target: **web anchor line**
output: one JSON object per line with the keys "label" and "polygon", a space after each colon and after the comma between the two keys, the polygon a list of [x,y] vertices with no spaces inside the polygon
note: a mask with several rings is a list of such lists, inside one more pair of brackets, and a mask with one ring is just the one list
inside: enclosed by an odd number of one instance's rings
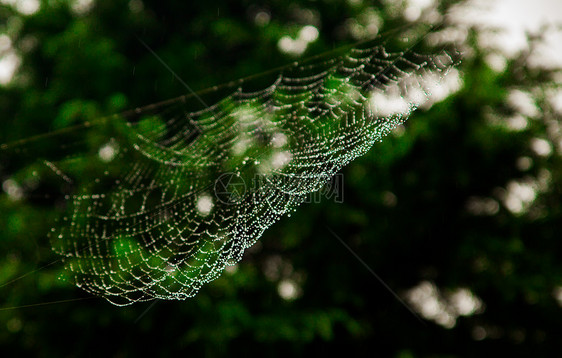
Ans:
{"label": "web anchor line", "polygon": [[333,231],[330,227],[326,226],[329,232],[350,252],[375,278],[399,303],[403,306],[420,322],[425,325],[427,325],[412,308],[391,288],[371,267],[341,238]]}
{"label": "web anchor line", "polygon": [[[316,60],[329,55],[367,43],[379,40],[406,29],[419,25],[420,24],[406,24],[379,34],[372,38],[360,40],[354,43],[335,48],[331,50],[303,59],[298,62],[294,62],[234,80],[195,91],[191,89],[189,94],[183,95],[143,106],[127,110],[100,118],[96,120],[89,121],[48,132],[9,142],[0,144],[0,150],[6,150],[21,146],[29,143],[55,136],[63,135],[74,132],[81,129],[91,128],[106,123],[111,120],[115,119],[135,117],[143,113],[154,111],[167,106],[183,102],[195,96],[200,97],[224,88],[236,88],[248,81],[275,73],[279,73],[287,69]],[[445,25],[445,20],[440,23],[431,26],[425,32],[424,38],[429,34],[435,31]]]}

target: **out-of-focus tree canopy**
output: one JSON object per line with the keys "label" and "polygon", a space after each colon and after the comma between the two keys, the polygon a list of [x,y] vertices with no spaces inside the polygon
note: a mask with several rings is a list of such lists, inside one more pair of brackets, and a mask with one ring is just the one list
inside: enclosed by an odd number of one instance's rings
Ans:
{"label": "out-of-focus tree canopy", "polygon": [[[236,267],[203,288],[197,296],[185,301],[115,307],[57,279],[62,269],[46,235],[65,208],[64,196],[75,190],[57,166],[61,161],[83,169],[79,183],[93,176],[88,160],[79,153],[100,134],[85,126],[23,143],[14,150],[0,152],[0,284],[23,277],[0,287],[3,308],[85,298],[79,301],[0,310],[0,343],[3,352],[33,356],[136,356],[141,355],[274,356],[315,353],[329,345],[352,357],[361,354],[396,357],[512,356],[556,356],[562,349],[562,190],[562,139],[560,95],[561,71],[528,61],[541,37],[530,37],[527,48],[511,58],[482,41],[491,31],[480,28],[463,29],[444,15],[459,1],[442,1],[418,11],[405,1],[212,1],[41,1],[0,1],[0,57],[19,64],[13,78],[0,86],[0,143],[7,143],[97,120],[104,116],[185,94],[186,88],[137,40],[145,41],[192,89],[202,89],[275,68],[416,21],[446,23],[431,39],[458,39],[465,58],[459,68],[459,89],[441,101],[414,113],[405,126],[344,169],[344,202],[307,203],[269,229]],[[422,324],[334,237],[334,232],[421,317]],[[280,44],[295,40],[305,25],[319,30],[319,38],[297,50]]]}

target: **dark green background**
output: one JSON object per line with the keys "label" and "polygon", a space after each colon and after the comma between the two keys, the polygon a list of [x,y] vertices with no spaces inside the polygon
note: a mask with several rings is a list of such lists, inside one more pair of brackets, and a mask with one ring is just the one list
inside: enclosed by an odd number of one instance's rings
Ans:
{"label": "dark green background", "polygon": [[[484,59],[497,49],[482,47],[476,39],[485,31],[472,28],[462,47],[467,56],[460,66],[463,88],[445,100],[410,117],[403,135],[392,135],[345,169],[345,203],[306,204],[265,232],[255,250],[248,252],[235,273],[227,273],[202,289],[195,298],[180,302],[159,302],[137,321],[150,302],[119,309],[100,298],[0,311],[0,346],[3,353],[51,357],[114,356],[270,356],[305,355],[328,350],[349,356],[415,357],[556,356],[562,353],[562,309],[555,299],[556,288],[562,285],[562,162],[556,150],[557,134],[546,129],[559,123],[560,114],[547,104],[543,89],[555,86],[552,70],[528,66],[526,50],[509,59],[504,71],[493,71]],[[318,26],[321,37],[309,47],[303,57],[356,41],[346,29],[352,21],[362,22],[367,11],[377,11],[387,30],[404,24],[403,6],[390,6],[388,2],[302,1],[243,2],[223,1],[146,1],[138,13],[138,1],[97,1],[90,11],[79,16],[71,10],[70,1],[44,1],[37,13],[24,17],[6,5],[0,5],[0,33],[8,33],[22,62],[13,82],[0,88],[0,144],[26,138],[186,93],[186,89],[138,42],[137,37],[148,43],[193,89],[202,89],[289,63],[296,59],[280,52],[276,44],[283,35],[294,35],[306,24]],[[3,283],[29,272],[28,276],[0,288],[2,308],[89,297],[78,289],[56,279],[62,264],[39,268],[56,260],[45,234],[64,210],[63,195],[74,190],[41,161],[57,163],[72,159],[77,166],[89,164],[79,151],[95,132],[80,128],[62,136],[48,136],[0,153],[0,181],[13,180],[23,189],[24,197],[16,201],[4,192],[0,193],[0,278]],[[444,296],[458,288],[468,288],[485,303],[482,312],[458,319],[454,328],[445,328],[425,318],[422,324],[349,253],[327,228],[326,223],[400,296],[423,281],[433,282]],[[548,172],[550,181],[525,212],[516,215],[506,208],[501,194],[509,182],[536,178]],[[506,98],[513,88],[533,93],[539,113],[523,131],[510,130],[505,121],[518,111]],[[297,278],[302,293],[296,300],[284,300],[278,293],[279,279],[269,279],[265,273],[272,262],[284,262],[280,278]],[[471,197],[491,197],[500,204],[494,215],[476,215],[466,208]],[[555,148],[551,155],[539,156],[529,146],[534,137],[546,138]],[[260,10],[269,13],[272,19],[262,27],[253,20]],[[517,169],[517,159],[526,156],[533,160],[529,169]],[[444,13],[453,1],[442,1],[438,9]],[[529,39],[529,51],[539,38]]]}

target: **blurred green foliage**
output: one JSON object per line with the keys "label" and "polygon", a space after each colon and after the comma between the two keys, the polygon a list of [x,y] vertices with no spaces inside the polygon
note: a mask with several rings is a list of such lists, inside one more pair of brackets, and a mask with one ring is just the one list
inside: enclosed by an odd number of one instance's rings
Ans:
{"label": "blurred green foliage", "polygon": [[[96,170],[78,153],[100,145],[100,132],[83,128],[26,143],[0,158],[0,179],[4,190],[0,195],[0,282],[26,276],[1,287],[3,308],[79,298],[88,300],[0,310],[0,342],[3,352],[28,356],[170,356],[178,353],[196,356],[274,356],[314,354],[332,343],[334,352],[399,357],[510,356],[555,356],[562,351],[562,308],[556,298],[562,284],[562,168],[559,139],[560,116],[547,96],[559,84],[553,79],[559,71],[529,65],[529,50],[507,59],[505,69],[494,70],[486,59],[499,50],[481,46],[477,40],[484,30],[473,28],[463,46],[467,57],[460,66],[462,85],[459,91],[428,109],[421,109],[407,122],[405,131],[395,133],[345,169],[345,203],[306,204],[271,228],[236,268],[202,289],[195,298],[180,302],[146,303],[120,308],[88,295],[56,278],[62,273],[45,235],[64,210],[64,195],[72,192],[73,186],[46,164],[72,165],[76,183],[88,181]],[[315,25],[321,35],[300,57],[315,54],[356,40],[350,28],[364,29],[367,14],[376,14],[388,30],[404,23],[403,8],[391,2],[327,1],[211,2],[134,0],[96,1],[84,12],[75,1],[43,1],[38,12],[24,16],[8,5],[0,4],[0,34],[7,34],[22,62],[12,82],[0,88],[0,144],[98,119],[119,111],[160,101],[185,93],[185,88],[137,41],[137,36],[151,46],[192,88],[201,89],[293,62],[296,58],[280,51],[277,45],[282,36],[295,36],[304,25]],[[332,236],[326,223],[395,291],[406,298],[408,291],[422,282],[432,282],[443,297],[459,288],[467,288],[484,303],[479,313],[458,317],[452,329],[425,318],[422,325]],[[530,95],[538,113],[525,116],[526,127],[516,130],[509,123],[520,111],[510,98],[514,89]],[[287,281],[298,285],[298,297],[286,300],[277,291]],[[509,190],[530,187],[536,197],[517,202]],[[532,149],[538,137],[550,145],[551,153]],[[445,12],[454,1],[441,1],[439,9]]]}

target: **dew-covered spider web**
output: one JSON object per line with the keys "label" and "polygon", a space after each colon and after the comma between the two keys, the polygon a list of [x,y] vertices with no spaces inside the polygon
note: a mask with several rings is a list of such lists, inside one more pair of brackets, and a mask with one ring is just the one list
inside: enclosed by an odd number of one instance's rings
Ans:
{"label": "dew-covered spider web", "polygon": [[310,193],[318,190],[344,166],[363,154],[405,120],[410,113],[430,97],[430,86],[441,79],[458,60],[456,52],[443,49],[422,55],[423,41],[412,40],[378,39],[287,67],[278,72],[267,86],[260,87],[244,79],[204,97],[190,96],[112,119],[99,153],[102,170],[70,196],[68,212],[52,230],[50,236],[54,250],[63,257],[66,278],[86,291],[103,297],[118,306],[157,298],[181,300],[194,296],[202,286],[218,277],[228,265],[236,264],[267,228],[301,204]]}

